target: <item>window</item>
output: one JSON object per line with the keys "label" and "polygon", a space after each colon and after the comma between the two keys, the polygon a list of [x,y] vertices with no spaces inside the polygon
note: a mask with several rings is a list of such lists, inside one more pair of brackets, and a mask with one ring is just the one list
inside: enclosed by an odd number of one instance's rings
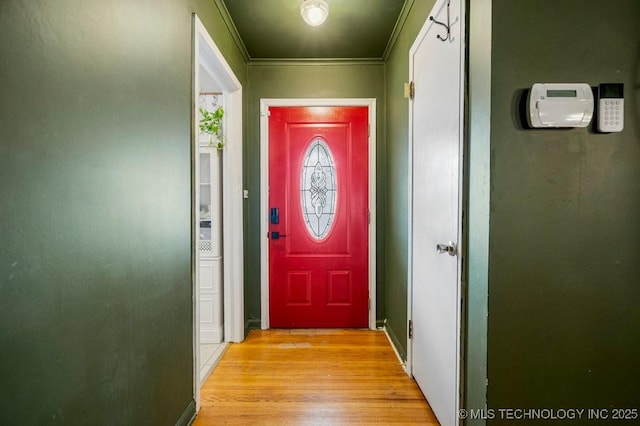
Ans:
{"label": "window", "polygon": [[315,138],[311,142],[305,154],[301,174],[301,207],[307,230],[315,240],[321,241],[328,235],[334,220],[336,209],[337,193],[336,170],[331,152],[325,141],[319,138]]}

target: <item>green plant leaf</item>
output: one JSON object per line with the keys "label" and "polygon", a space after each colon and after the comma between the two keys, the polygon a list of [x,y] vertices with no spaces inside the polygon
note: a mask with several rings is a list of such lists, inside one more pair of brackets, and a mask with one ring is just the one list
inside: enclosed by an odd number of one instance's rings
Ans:
{"label": "green plant leaf", "polygon": [[221,151],[224,144],[223,120],[224,114],[224,109],[220,106],[216,110],[212,111],[207,110],[199,106],[199,112],[201,116],[199,123],[199,130],[203,133],[210,134],[210,139],[209,146],[214,146],[214,135],[218,142],[216,145],[217,149]]}

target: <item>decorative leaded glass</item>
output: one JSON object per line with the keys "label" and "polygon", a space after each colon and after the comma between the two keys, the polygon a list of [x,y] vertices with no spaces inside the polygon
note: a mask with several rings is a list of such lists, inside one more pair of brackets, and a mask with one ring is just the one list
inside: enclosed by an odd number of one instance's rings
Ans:
{"label": "decorative leaded glass", "polygon": [[323,240],[329,232],[334,220],[336,209],[337,191],[336,172],[332,155],[325,141],[319,138],[312,140],[305,154],[301,174],[301,207],[307,229],[313,238],[317,240]]}

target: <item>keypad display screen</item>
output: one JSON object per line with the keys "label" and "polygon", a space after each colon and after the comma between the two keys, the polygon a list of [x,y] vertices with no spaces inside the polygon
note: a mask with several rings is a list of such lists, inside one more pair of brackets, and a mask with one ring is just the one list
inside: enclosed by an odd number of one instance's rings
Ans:
{"label": "keypad display screen", "polygon": [[560,97],[573,97],[573,98],[577,97],[577,91],[575,90],[547,90],[547,97],[551,98]]}
{"label": "keypad display screen", "polygon": [[623,98],[623,84],[602,84],[600,87],[600,98]]}

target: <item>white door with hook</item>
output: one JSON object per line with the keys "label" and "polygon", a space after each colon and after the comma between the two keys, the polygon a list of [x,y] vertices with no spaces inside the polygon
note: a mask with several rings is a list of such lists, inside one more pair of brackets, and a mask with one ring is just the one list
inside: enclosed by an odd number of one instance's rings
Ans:
{"label": "white door with hook", "polygon": [[461,233],[461,183],[463,134],[464,56],[464,12],[461,0],[437,1],[432,11],[433,19],[426,22],[410,51],[410,78],[414,82],[415,94],[411,104],[410,116],[411,148],[410,235],[409,278],[410,286],[409,317],[412,322],[412,337],[409,341],[409,368],[442,425],[455,425],[459,423],[458,414],[460,399],[460,340],[461,286],[460,277],[461,255],[460,249]]}

